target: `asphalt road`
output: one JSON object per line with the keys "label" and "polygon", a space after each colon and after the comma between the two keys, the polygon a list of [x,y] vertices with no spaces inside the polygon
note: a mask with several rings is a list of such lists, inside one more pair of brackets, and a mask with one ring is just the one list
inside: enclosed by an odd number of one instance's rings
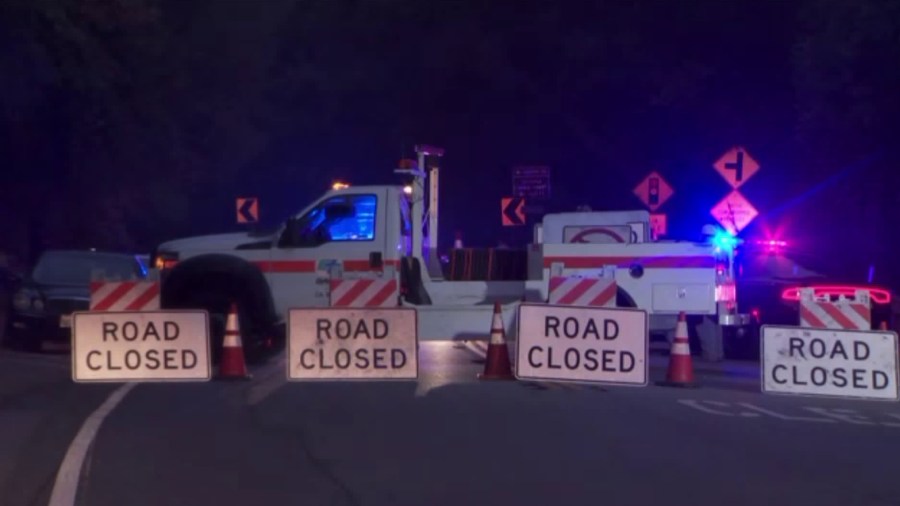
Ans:
{"label": "asphalt road", "polygon": [[[130,391],[104,422],[85,463],[78,490],[77,504],[90,506],[298,504],[334,505],[585,504],[748,505],[792,503],[867,506],[899,504],[900,404],[761,395],[752,366],[698,367],[702,388],[684,389],[651,386],[639,388],[478,381],[480,347],[448,343],[421,343],[420,381],[392,383],[286,383],[280,359],[255,368],[253,381],[141,385]],[[57,466],[81,422],[117,385],[73,385],[66,364],[57,357],[0,355],[0,488],[3,506],[46,504]],[[654,360],[653,378],[661,378],[665,360]]]}

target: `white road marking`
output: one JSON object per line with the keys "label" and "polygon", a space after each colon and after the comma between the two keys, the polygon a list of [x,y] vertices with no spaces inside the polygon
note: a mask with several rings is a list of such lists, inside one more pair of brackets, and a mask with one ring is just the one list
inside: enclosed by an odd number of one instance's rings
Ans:
{"label": "white road marking", "polygon": [[721,408],[726,408],[731,405],[725,402],[710,400],[681,399],[677,401],[682,404],[693,408],[705,413],[721,416],[726,416],[757,417],[761,415],[759,413],[743,411],[739,413],[731,413],[713,408],[709,406],[705,406],[700,403],[704,403]]}
{"label": "white road marking", "polygon": [[783,415],[749,403],[739,403],[739,405],[758,412],[780,419],[788,421],[799,421],[817,423],[836,423],[836,420],[832,419],[798,416]]}
{"label": "white road marking", "polygon": [[250,388],[246,400],[247,405],[254,405],[258,404],[264,400],[287,383],[286,360],[286,353],[282,352],[278,357],[274,358],[272,362],[254,374],[257,380]]}
{"label": "white road marking", "polygon": [[48,506],[74,506],[79,482],[87,453],[92,444],[101,425],[105,419],[134,387],[137,383],[127,383],[115,390],[84,422],[69,447],[57,473],[56,478]]}
{"label": "white road marking", "polygon": [[[827,418],[786,415],[748,403],[732,403],[719,401],[698,399],[680,399],[676,402],[707,414],[730,417],[758,417],[762,415],[781,420],[794,422],[796,421],[814,423],[845,423],[864,426],[880,426],[896,428],[900,428],[900,424],[896,421],[878,420],[878,418],[883,417],[893,420],[900,420],[900,413],[890,413],[864,414],[856,410],[843,408],[809,407],[811,406],[797,407],[803,410],[821,415]],[[753,411],[741,411],[742,407]]]}

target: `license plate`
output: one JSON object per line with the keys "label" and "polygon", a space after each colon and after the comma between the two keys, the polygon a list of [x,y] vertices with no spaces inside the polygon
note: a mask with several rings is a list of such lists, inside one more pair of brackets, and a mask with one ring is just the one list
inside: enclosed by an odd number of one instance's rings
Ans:
{"label": "license plate", "polygon": [[72,315],[61,315],[60,318],[60,322],[59,324],[61,328],[70,328],[71,326]]}

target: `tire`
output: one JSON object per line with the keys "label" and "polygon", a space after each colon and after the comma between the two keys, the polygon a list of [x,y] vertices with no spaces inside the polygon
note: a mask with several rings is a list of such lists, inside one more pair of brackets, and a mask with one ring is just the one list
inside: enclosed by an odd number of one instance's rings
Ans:
{"label": "tire", "polygon": [[248,313],[246,296],[241,294],[240,286],[236,286],[225,279],[210,279],[203,281],[201,289],[181,290],[167,307],[182,309],[202,309],[208,312],[209,318],[210,350],[213,363],[218,364],[221,354],[227,318],[232,302],[237,306],[238,322],[245,359],[249,362],[257,362],[265,356],[268,327]]}

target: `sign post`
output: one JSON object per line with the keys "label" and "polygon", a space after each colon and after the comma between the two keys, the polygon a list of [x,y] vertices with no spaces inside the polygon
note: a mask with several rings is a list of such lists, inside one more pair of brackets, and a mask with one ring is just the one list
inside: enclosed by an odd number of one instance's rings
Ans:
{"label": "sign post", "polygon": [[573,381],[638,386],[646,386],[648,382],[648,350],[649,346],[648,317],[646,311],[633,309],[585,307],[539,304],[521,304],[518,310],[518,337],[516,377],[525,380]]}
{"label": "sign post", "polygon": [[74,382],[187,381],[208,381],[211,377],[211,367],[209,345],[208,316],[205,311],[166,311],[117,312],[74,312],[72,323],[72,369]]}
{"label": "sign post", "polygon": [[415,309],[409,308],[353,309],[352,308],[326,308],[289,309],[287,356],[288,380],[393,380],[416,379],[418,375],[417,344],[417,317]]}
{"label": "sign post", "polygon": [[762,326],[762,392],[770,393],[896,401],[900,399],[898,388],[898,338],[896,332],[823,329],[777,326]]}

